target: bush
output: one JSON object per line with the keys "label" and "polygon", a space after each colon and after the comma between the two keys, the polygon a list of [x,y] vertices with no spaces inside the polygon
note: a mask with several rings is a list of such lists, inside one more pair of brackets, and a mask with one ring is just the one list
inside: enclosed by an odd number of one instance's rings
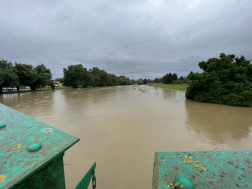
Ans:
{"label": "bush", "polygon": [[51,82],[50,87],[53,89],[55,89],[55,85],[52,83]]}
{"label": "bush", "polygon": [[173,79],[172,84],[181,84],[182,83],[181,80],[174,80]]}

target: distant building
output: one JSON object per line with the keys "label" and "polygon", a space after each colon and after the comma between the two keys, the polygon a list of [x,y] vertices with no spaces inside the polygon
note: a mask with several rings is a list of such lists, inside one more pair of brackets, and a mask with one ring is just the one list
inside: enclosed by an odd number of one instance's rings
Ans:
{"label": "distant building", "polygon": [[61,87],[62,85],[62,83],[56,81],[52,83],[56,86],[54,87]]}
{"label": "distant building", "polygon": [[147,84],[152,84],[152,82],[148,82]]}

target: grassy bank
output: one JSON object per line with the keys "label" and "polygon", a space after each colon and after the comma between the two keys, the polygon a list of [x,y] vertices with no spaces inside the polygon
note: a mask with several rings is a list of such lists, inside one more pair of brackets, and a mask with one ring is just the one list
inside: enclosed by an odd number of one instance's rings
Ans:
{"label": "grassy bank", "polygon": [[156,83],[152,83],[154,84],[150,84],[150,86],[162,88],[172,89],[174,90],[185,91],[186,93],[186,89],[188,85],[189,84],[170,84]]}

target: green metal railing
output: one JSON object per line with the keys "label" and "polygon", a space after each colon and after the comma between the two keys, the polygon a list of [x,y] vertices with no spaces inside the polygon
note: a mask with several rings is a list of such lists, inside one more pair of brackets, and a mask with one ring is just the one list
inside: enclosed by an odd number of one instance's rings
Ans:
{"label": "green metal railing", "polygon": [[91,180],[92,180],[92,188],[95,189],[96,189],[96,178],[95,174],[96,162],[95,162],[84,176],[82,179],[75,188],[76,189],[87,189],[89,185]]}

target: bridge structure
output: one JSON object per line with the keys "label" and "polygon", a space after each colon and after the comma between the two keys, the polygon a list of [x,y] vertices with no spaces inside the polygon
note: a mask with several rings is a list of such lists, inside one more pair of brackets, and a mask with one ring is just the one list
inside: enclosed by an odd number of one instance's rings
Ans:
{"label": "bridge structure", "polygon": [[[1,104],[0,105],[0,188],[21,189],[25,188],[48,189],[52,188],[63,189],[65,188],[65,181],[63,157],[66,151],[78,142],[80,139],[73,136],[53,127],[42,122]],[[76,189],[87,189],[92,179],[92,187],[96,189],[96,180],[95,173],[96,163],[94,163],[76,187]]]}

